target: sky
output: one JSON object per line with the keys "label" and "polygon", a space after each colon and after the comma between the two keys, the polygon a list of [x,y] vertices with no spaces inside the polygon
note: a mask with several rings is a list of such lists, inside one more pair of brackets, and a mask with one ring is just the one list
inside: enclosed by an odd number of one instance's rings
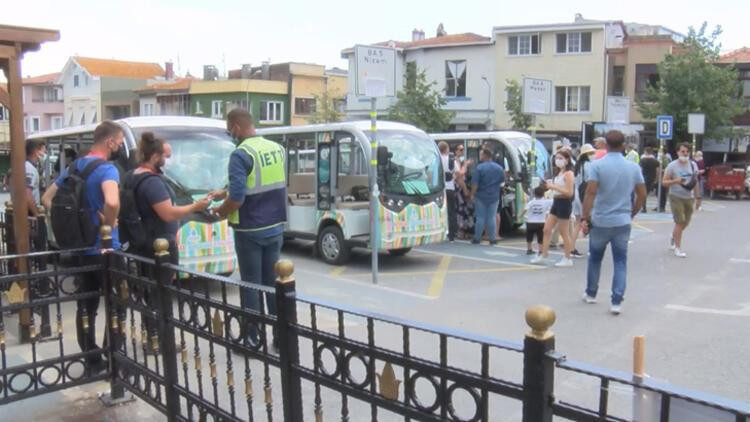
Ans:
{"label": "sky", "polygon": [[710,2],[631,0],[627,2],[595,1],[512,1],[467,0],[456,1],[388,0],[369,1],[347,0],[286,0],[260,1],[219,0],[209,1],[187,0],[1,0],[13,4],[3,7],[0,24],[57,29],[61,35],[60,41],[44,44],[40,51],[27,53],[22,64],[22,74],[28,76],[61,71],[69,56],[77,55],[91,57],[163,63],[172,60],[179,75],[202,76],[202,65],[215,64],[221,71],[238,68],[245,62],[256,66],[267,59],[273,63],[291,61],[315,63],[346,68],[348,63],[340,57],[341,50],[354,45],[390,40],[409,40],[413,29],[423,29],[428,37],[432,36],[441,22],[448,33],[473,32],[490,37],[493,26],[571,22],[577,12],[587,18],[658,24],[686,34],[689,26],[698,26],[706,20],[710,27],[721,25],[724,31],[720,38],[723,52],[750,45],[750,26],[747,22],[748,0],[714,0]]}

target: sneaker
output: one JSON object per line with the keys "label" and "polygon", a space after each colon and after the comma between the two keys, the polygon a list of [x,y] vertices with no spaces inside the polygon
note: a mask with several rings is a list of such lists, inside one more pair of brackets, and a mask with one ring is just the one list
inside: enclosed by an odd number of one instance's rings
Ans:
{"label": "sneaker", "polygon": [[671,250],[675,250],[676,248],[675,243],[673,238],[670,238],[670,245],[669,249]]}
{"label": "sneaker", "polygon": [[575,258],[582,258],[585,256],[576,249],[575,249],[571,252],[571,256]]}
{"label": "sneaker", "polygon": [[550,244],[549,247],[549,249],[557,249],[558,247],[558,246],[554,244]]}
{"label": "sneaker", "polygon": [[584,291],[582,298],[583,301],[588,304],[594,304],[597,302],[595,297],[592,297],[590,296]]}
{"label": "sneaker", "polygon": [[530,263],[533,264],[543,264],[545,260],[546,259],[541,256],[543,255],[537,255],[532,258],[531,257]]}
{"label": "sneaker", "polygon": [[494,246],[498,244],[498,241],[496,240],[492,240],[488,243],[493,246]]}
{"label": "sneaker", "polygon": [[526,255],[533,255],[534,253],[534,251],[530,249],[529,248],[526,252]]}
{"label": "sneaker", "polygon": [[621,312],[621,305],[619,304],[612,304],[610,308],[610,312],[615,315],[619,315]]}
{"label": "sneaker", "polygon": [[566,258],[564,256],[561,260],[556,263],[555,262],[555,267],[573,267],[573,262],[570,258]]}
{"label": "sneaker", "polygon": [[687,254],[679,249],[680,248],[675,248],[674,250],[674,254],[676,257],[685,258],[687,257]]}
{"label": "sneaker", "polygon": [[480,242],[479,240],[473,239],[471,240],[471,244],[479,244]]}

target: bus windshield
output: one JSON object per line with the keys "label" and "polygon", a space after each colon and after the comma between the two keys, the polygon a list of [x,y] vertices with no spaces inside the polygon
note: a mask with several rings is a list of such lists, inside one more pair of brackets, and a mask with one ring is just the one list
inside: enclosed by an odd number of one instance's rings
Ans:
{"label": "bus windshield", "polygon": [[164,139],[172,148],[172,156],[164,170],[165,174],[184,188],[191,195],[207,193],[212,190],[226,187],[228,179],[228,164],[229,158],[235,147],[232,140],[223,129],[206,127],[155,127],[153,128],[140,128],[134,132],[137,143],[142,133],[150,131],[154,132],[155,136]]}
{"label": "bus windshield", "polygon": [[[379,145],[387,147],[391,156],[386,177],[386,185],[383,189],[385,193],[404,195],[421,195],[437,193],[442,191],[444,187],[444,178],[442,173],[440,156],[433,140],[426,135],[418,132],[395,130],[378,130],[376,135]],[[370,133],[366,132],[369,138]]]}

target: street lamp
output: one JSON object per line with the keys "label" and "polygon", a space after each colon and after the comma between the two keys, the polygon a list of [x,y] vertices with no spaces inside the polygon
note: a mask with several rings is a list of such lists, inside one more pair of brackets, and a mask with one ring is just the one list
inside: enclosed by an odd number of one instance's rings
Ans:
{"label": "street lamp", "polygon": [[482,76],[481,78],[487,85],[488,90],[487,105],[487,121],[486,125],[487,131],[491,129],[490,107],[491,95],[491,86],[486,76]]}

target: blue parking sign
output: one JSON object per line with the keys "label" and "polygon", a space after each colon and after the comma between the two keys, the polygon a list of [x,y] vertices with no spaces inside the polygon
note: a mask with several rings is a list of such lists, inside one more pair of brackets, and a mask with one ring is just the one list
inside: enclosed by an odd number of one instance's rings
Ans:
{"label": "blue parking sign", "polygon": [[668,140],[673,138],[673,116],[667,115],[658,115],[656,121],[656,135],[658,139]]}

